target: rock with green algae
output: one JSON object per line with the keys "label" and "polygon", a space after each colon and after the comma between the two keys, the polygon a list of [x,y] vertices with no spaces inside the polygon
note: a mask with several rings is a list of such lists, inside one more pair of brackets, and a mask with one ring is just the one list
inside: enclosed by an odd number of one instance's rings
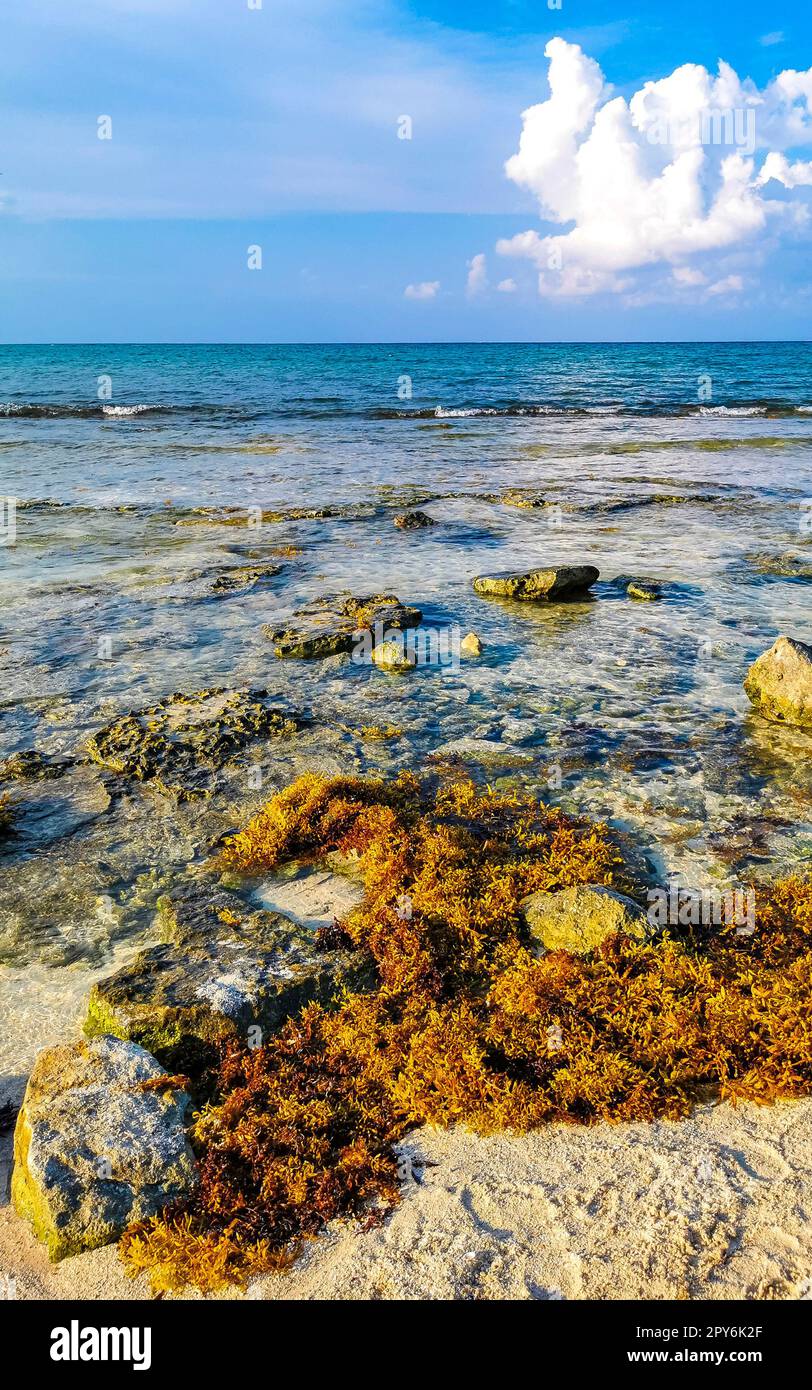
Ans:
{"label": "rock with green algae", "polygon": [[547,502],[543,495],[530,489],[513,488],[500,495],[497,500],[503,504],[522,509],[538,509],[546,506]]}
{"label": "rock with green algae", "polygon": [[113,1242],[131,1222],[147,1220],[169,1204],[190,1196],[198,1181],[195,1163],[185,1130],[190,1098],[173,1077],[160,1084],[165,1069],[144,1049],[113,1037],[99,1037],[91,1041],[53,1047],[39,1054],[31,1074],[16,1125],[11,1196],[16,1212],[30,1222],[37,1237],[46,1243],[52,1261]]}
{"label": "rock with green algae", "polygon": [[645,912],[636,902],[615,890],[597,885],[578,885],[553,892],[539,891],[522,900],[520,909],[535,947],[541,951],[562,950],[577,954],[584,954],[594,949],[610,934],[617,932],[637,940],[646,940],[651,933]]}
{"label": "rock with green algae", "polygon": [[473,582],[474,590],[481,595],[505,597],[523,601],[547,601],[570,598],[584,594],[599,577],[598,569],[590,565],[579,565],[532,569],[523,573],[508,572],[475,578]]}
{"label": "rock with green algae", "polygon": [[742,566],[754,573],[765,577],[798,580],[806,582],[812,581],[812,565],[808,561],[789,552],[778,553],[761,552],[744,555],[742,562]]}
{"label": "rock with green algae", "polygon": [[770,649],[759,657],[750,668],[744,681],[744,688],[750,700],[762,716],[774,722],[805,728],[812,728],[812,647],[782,635],[776,641]]}
{"label": "rock with green algae", "polygon": [[254,909],[239,894],[202,883],[190,884],[159,900],[162,942],[142,950],[130,964],[92,986],[84,1030],[88,1036],[108,1034],[140,1043],[171,1069],[198,1074],[214,1059],[222,1043],[239,1039],[260,1040],[311,1001],[326,1002],[347,983],[358,984],[363,974],[363,962],[352,952],[319,953],[312,933],[278,913]]}
{"label": "rock with green algae", "polygon": [[265,564],[235,567],[224,571],[213,580],[208,593],[215,597],[241,596],[248,593],[260,584],[280,573],[284,567],[280,564],[269,563]]}
{"label": "rock with green algae", "polygon": [[342,594],[326,596],[298,611],[296,616],[306,621],[298,625],[281,628],[264,625],[262,631],[272,642],[277,658],[310,659],[349,653],[354,649],[360,633],[373,630],[383,635],[389,630],[401,631],[419,626],[423,616],[419,609],[402,604],[397,596],[388,592],[362,596]]}
{"label": "rock with green algae", "polygon": [[654,581],[631,579],[626,586],[626,593],[631,599],[639,601],[658,601],[661,596],[661,587]]}
{"label": "rock with green algae", "polygon": [[394,527],[405,530],[425,529],[436,525],[434,519],[420,509],[401,513],[394,517]]}
{"label": "rock with green algae", "polygon": [[415,657],[406,650],[402,642],[391,640],[385,640],[374,647],[371,653],[371,660],[380,669],[392,672],[400,672],[409,670],[416,665]]}
{"label": "rock with green algae", "polygon": [[151,783],[182,798],[207,792],[214,772],[227,765],[255,739],[295,734],[300,724],[297,717],[277,707],[264,689],[237,690],[217,686],[187,694],[175,693],[152,706],[117,717],[93,735],[86,745],[91,760],[124,777]]}
{"label": "rock with green algae", "polygon": [[60,777],[73,765],[72,760],[54,760],[43,755],[38,749],[25,749],[12,754],[0,762],[0,781],[21,781],[54,779]]}

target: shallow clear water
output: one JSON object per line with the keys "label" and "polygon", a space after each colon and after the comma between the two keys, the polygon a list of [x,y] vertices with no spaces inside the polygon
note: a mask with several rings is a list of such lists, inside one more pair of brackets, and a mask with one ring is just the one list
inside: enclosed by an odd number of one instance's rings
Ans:
{"label": "shallow clear water", "polygon": [[[209,800],[178,805],[146,788],[126,789],[84,766],[55,781],[11,784],[18,827],[0,862],[0,1074],[18,1079],[41,1044],[77,1029],[90,980],[124,960],[151,930],[155,898],[276,787],[307,766],[370,772],[423,767],[432,752],[461,737],[487,741],[469,765],[477,777],[517,779],[564,805],[607,817],[631,835],[657,877],[677,874],[696,887],[783,869],[809,859],[812,837],[811,740],[753,717],[741,684],[747,665],[781,633],[812,640],[812,350],[807,344],[715,345],[658,346],[112,347],[0,348],[0,493],[17,499],[15,544],[0,546],[0,758],[21,748],[71,756],[108,719],[172,693],[216,685],[265,687],[314,722],[298,739],[261,745],[221,777]],[[485,653],[452,671],[431,667],[396,678],[349,661],[280,662],[262,631],[319,595],[345,589],[357,594],[386,589],[423,609],[426,624],[477,631]],[[470,585],[475,574],[564,562],[595,563],[602,575],[589,601],[547,606],[480,599]],[[210,580],[229,566],[269,560],[283,565],[279,575],[248,593],[212,598]],[[618,574],[654,578],[664,586],[659,603],[634,603],[611,582]],[[249,525],[256,508],[342,508],[337,516]],[[527,511],[486,499],[515,487],[533,488],[555,506]],[[430,531],[395,530],[393,511],[414,501],[438,522]],[[357,728],[389,722],[403,731],[391,741],[364,741]]]}

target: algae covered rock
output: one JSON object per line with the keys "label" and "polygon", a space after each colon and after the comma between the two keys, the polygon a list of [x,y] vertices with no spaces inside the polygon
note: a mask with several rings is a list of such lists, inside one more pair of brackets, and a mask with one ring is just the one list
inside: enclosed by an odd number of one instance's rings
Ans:
{"label": "algae covered rock", "polygon": [[190,1195],[197,1182],[195,1162],[184,1131],[190,1098],[144,1049],[113,1037],[100,1037],[91,1041],[50,1048],[39,1055],[29,1080],[15,1130],[12,1200],[17,1212],[31,1223],[38,1238],[46,1242],[53,1261],[115,1241],[128,1224],[153,1217],[166,1205]]}
{"label": "algae covered rock", "polygon": [[538,492],[528,489],[510,488],[497,499],[503,504],[522,509],[538,509],[547,506],[546,499]]}
{"label": "algae covered rock", "polygon": [[275,654],[281,658],[320,658],[349,653],[354,649],[360,633],[375,631],[379,640],[385,640],[387,630],[401,631],[419,626],[423,616],[419,609],[402,604],[396,595],[387,592],[363,596],[341,594],[322,598],[298,611],[296,616],[305,620],[301,625],[280,628],[264,625],[263,632],[273,643]]}
{"label": "algae covered rock", "polygon": [[296,717],[276,707],[264,689],[236,690],[218,687],[185,694],[179,693],[166,697],[153,706],[121,716],[104,726],[89,741],[86,748],[91,759],[109,770],[138,781],[152,781],[162,789],[184,797],[205,791],[214,772],[225,766],[255,739],[294,734],[299,726]]}
{"label": "algae covered rock", "polygon": [[278,913],[254,909],[237,895],[195,883],[160,900],[162,929],[166,940],[141,951],[132,962],[92,987],[85,1025],[86,1035],[110,1034],[140,1043],[171,1069],[198,1073],[213,1061],[221,1044],[241,1038],[257,1043],[312,1000],[327,1001],[345,982],[356,978],[361,965],[353,953],[319,954],[312,934]]}
{"label": "algae covered rock", "polygon": [[235,596],[247,594],[259,585],[280,573],[283,568],[281,564],[267,563],[268,564],[234,567],[224,571],[212,581],[209,591],[212,596],[217,597]]}
{"label": "algae covered rock", "polygon": [[767,652],[763,653],[750,668],[744,681],[744,688],[749,698],[760,714],[771,721],[812,729],[812,647],[782,635]]}
{"label": "algae covered rock", "polygon": [[394,518],[394,524],[397,528],[405,530],[424,529],[436,525],[435,520],[419,509],[398,514]]}
{"label": "algae covered rock", "polygon": [[633,900],[609,888],[597,885],[579,885],[552,892],[537,892],[524,899],[520,905],[526,924],[535,946],[543,950],[563,950],[576,954],[583,954],[594,949],[610,934],[618,932],[637,940],[644,940],[651,934],[645,911]]}
{"label": "algae covered rock", "polygon": [[654,581],[632,579],[626,586],[626,592],[630,598],[639,601],[658,601],[661,596],[661,587]]}
{"label": "algae covered rock", "polygon": [[71,760],[56,761],[46,757],[36,749],[27,749],[19,751],[0,761],[0,781],[11,781],[47,780],[61,777],[72,765]]}
{"label": "algae covered rock", "polygon": [[387,640],[376,645],[373,649],[371,655],[372,662],[381,669],[398,672],[408,670],[415,666],[415,658],[405,648],[402,642]]}
{"label": "algae covered rock", "polygon": [[599,571],[594,566],[581,565],[534,569],[523,573],[504,573],[474,578],[473,585],[475,591],[481,595],[506,597],[523,601],[556,600],[582,595],[599,578]]}

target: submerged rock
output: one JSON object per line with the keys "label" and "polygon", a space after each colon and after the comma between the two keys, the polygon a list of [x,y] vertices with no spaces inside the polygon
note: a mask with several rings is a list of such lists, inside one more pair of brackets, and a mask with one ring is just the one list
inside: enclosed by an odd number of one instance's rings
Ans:
{"label": "submerged rock", "polygon": [[537,509],[547,506],[546,499],[539,493],[530,489],[509,489],[497,499],[503,504],[523,509]]}
{"label": "submerged rock", "polygon": [[403,605],[395,594],[380,593],[366,596],[337,595],[324,598],[299,611],[296,616],[307,620],[303,626],[280,628],[264,625],[263,632],[273,643],[275,654],[281,658],[320,658],[352,652],[361,633],[375,631],[385,637],[387,629],[403,630],[419,626],[423,616],[419,609]]}
{"label": "submerged rock", "polygon": [[793,579],[807,582],[812,581],[812,565],[807,561],[791,553],[786,552],[777,554],[760,552],[747,554],[743,558],[743,565],[752,572],[765,577]]}
{"label": "submerged rock", "polygon": [[145,709],[116,718],[89,739],[87,750],[92,760],[115,773],[141,781],[149,781],[182,797],[205,792],[215,771],[225,766],[254,739],[294,734],[299,726],[296,718],[272,705],[265,689],[238,690],[211,688],[188,694],[174,694]]}
{"label": "submerged rock", "polygon": [[436,525],[434,519],[429,516],[424,512],[419,510],[414,510],[399,514],[394,517],[394,525],[400,529],[409,530],[426,528]]}
{"label": "submerged rock", "polygon": [[592,950],[611,934],[617,932],[637,940],[645,940],[651,933],[645,912],[636,902],[612,889],[596,885],[579,885],[554,892],[537,892],[522,900],[520,908],[535,946],[543,950],[563,950],[576,954],[584,954]]}
{"label": "submerged rock", "polygon": [[264,564],[262,565],[236,567],[223,572],[215,578],[210,587],[210,594],[216,597],[229,596],[248,593],[262,582],[279,574],[284,567],[279,564]]}
{"label": "submerged rock", "polygon": [[599,578],[599,572],[594,566],[583,565],[536,569],[521,573],[505,573],[489,576],[481,576],[474,579],[473,586],[476,592],[482,595],[507,597],[523,601],[552,600],[572,597],[585,592]]}
{"label": "submerged rock", "polygon": [[312,933],[277,913],[252,909],[239,895],[196,883],[161,900],[163,942],[139,953],[133,962],[92,987],[84,1031],[90,1036],[108,1034],[140,1043],[170,1068],[197,1073],[213,1060],[222,1042],[247,1037],[255,1045],[311,1000],[327,1001],[348,980],[358,981],[359,961],[353,953],[318,954]]}
{"label": "submerged rock", "polygon": [[534,755],[503,742],[472,736],[461,736],[442,745],[429,754],[430,759],[449,759],[478,762],[482,764],[499,764],[517,766],[532,764],[535,760]]}
{"label": "submerged rock", "polygon": [[36,749],[27,749],[14,753],[0,762],[0,781],[15,780],[20,781],[54,779],[62,776],[72,765],[72,760],[56,761],[45,756]]}
{"label": "submerged rock", "polygon": [[149,1219],[168,1204],[189,1196],[198,1181],[195,1163],[184,1129],[190,1098],[173,1077],[167,1077],[158,1062],[140,1047],[113,1037],[100,1037],[91,1041],[50,1048],[39,1055],[29,1080],[15,1130],[12,1199],[16,1211],[31,1223],[38,1238],[46,1243],[52,1260],[108,1244],[130,1223]]}
{"label": "submerged rock", "polygon": [[750,668],[743,684],[748,697],[761,715],[769,720],[805,728],[812,728],[812,647],[782,635],[767,652],[763,653]]}

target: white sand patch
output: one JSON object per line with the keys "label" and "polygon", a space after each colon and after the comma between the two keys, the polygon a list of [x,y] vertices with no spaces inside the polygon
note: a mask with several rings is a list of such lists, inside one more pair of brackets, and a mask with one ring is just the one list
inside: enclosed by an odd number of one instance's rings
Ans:
{"label": "white sand patch", "polygon": [[[401,1149],[414,1163],[415,1176],[406,1179],[404,1201],[382,1229],[367,1234],[339,1224],[310,1245],[290,1273],[255,1280],[247,1296],[257,1299],[662,1299],[807,1299],[812,1289],[812,1228],[806,1215],[812,1207],[812,1100],[772,1106],[704,1107],[689,1121],[592,1127],[552,1126],[530,1136],[480,1138],[462,1131],[416,1131]],[[113,1248],[75,1257],[53,1268],[25,1225],[6,1207],[0,1211],[0,1266],[17,1281],[18,1298],[141,1298],[149,1296],[145,1279],[127,1280]]]}

